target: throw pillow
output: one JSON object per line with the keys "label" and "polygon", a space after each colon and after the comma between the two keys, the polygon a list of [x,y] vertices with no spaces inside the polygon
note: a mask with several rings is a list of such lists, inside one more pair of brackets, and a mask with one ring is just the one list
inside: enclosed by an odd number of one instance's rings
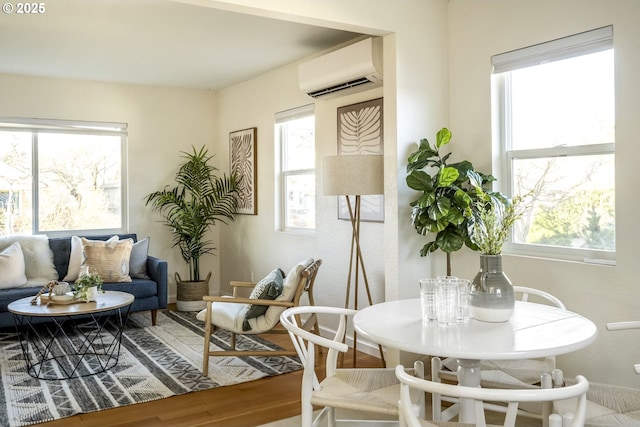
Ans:
{"label": "throw pillow", "polygon": [[[82,252],[83,250],[81,237],[75,236],[71,236],[71,247],[67,273],[63,280],[67,282],[73,282],[78,279],[81,265],[83,260]],[[107,240],[107,242],[117,241],[119,238],[116,234]]]}
{"label": "throw pillow", "polygon": [[53,260],[53,254],[49,246],[49,240],[47,235],[11,235],[0,238],[0,250],[5,249],[15,242],[19,243],[24,257],[25,267],[25,274],[27,278],[27,286],[41,286],[52,280],[58,280],[58,275]]}
{"label": "throw pillow", "polygon": [[27,283],[27,278],[25,272],[25,261],[22,249],[20,243],[15,242],[0,252],[0,289],[4,289],[20,287]]}
{"label": "throw pillow", "polygon": [[87,266],[90,273],[99,275],[105,282],[131,282],[131,278],[129,275],[129,261],[133,245],[133,239],[102,241],[94,241],[82,238],[83,261],[81,267]]}
{"label": "throw pillow", "polygon": [[[250,294],[249,299],[259,299],[274,300],[282,293],[284,278],[284,272],[278,268],[271,272],[264,278],[258,282]],[[246,331],[251,329],[247,319],[255,318],[264,314],[267,310],[269,306],[251,304],[247,308],[244,314],[243,330]]]}
{"label": "throw pillow", "polygon": [[281,296],[276,299],[286,301],[292,301],[297,290],[300,279],[303,271],[306,268],[314,262],[314,258],[309,258],[300,262],[293,267],[291,269],[287,275],[283,287],[283,291]]}
{"label": "throw pillow", "polygon": [[149,245],[149,236],[147,238],[140,240],[133,245],[129,262],[129,274],[131,278],[140,278],[149,279],[147,272],[147,261]]}

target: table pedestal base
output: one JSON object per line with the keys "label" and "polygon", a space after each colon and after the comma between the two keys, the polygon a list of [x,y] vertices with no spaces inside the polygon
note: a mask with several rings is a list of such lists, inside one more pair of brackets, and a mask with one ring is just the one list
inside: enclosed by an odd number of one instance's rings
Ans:
{"label": "table pedestal base", "polygon": [[[461,359],[457,359],[458,367],[457,373],[459,385],[471,387],[480,387],[480,360]],[[467,399],[460,399],[460,407],[459,422],[464,423],[475,423],[475,409],[473,400]]]}

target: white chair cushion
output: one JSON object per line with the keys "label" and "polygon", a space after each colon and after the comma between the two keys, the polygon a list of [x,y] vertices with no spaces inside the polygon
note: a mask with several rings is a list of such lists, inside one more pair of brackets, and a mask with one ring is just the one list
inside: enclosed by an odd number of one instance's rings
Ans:
{"label": "white chair cushion", "polygon": [[[241,334],[259,334],[271,330],[276,323],[271,323],[271,317],[267,318],[267,313],[273,308],[277,309],[273,313],[285,311],[286,307],[270,307],[265,315],[254,318],[248,319],[249,325],[251,329],[247,331],[243,330],[243,323],[245,319],[244,315],[249,305],[247,304],[214,302],[212,305],[212,316],[211,323],[215,326],[233,332]],[[206,319],[206,307],[196,315],[197,319],[204,322]],[[279,319],[279,315],[275,319]]]}
{"label": "white chair cushion", "polygon": [[[229,303],[212,303],[212,316],[211,323],[216,326],[233,332],[242,332],[242,325],[244,318],[242,314],[249,304]],[[199,321],[206,321],[206,309],[202,309],[196,316]]]}
{"label": "white chair cushion", "polygon": [[[298,283],[305,268],[306,268],[314,262],[313,257],[300,262],[296,265],[289,271],[285,277],[285,280],[283,284],[283,289],[282,294],[275,300],[284,301],[292,301],[296,291]],[[267,315],[268,313],[264,314]]]}

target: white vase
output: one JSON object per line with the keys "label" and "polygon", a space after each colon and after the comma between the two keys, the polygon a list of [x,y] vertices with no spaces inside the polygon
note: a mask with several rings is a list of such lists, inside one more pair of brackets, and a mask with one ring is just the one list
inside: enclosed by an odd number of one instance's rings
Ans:
{"label": "white vase", "polygon": [[98,294],[98,290],[96,286],[95,286],[88,288],[86,292],[86,301],[89,302],[96,301],[97,296]]}
{"label": "white vase", "polygon": [[504,322],[509,320],[513,312],[515,303],[515,296],[511,282],[502,270],[502,259],[501,255],[486,255],[482,254],[480,257],[480,270],[472,282],[470,294],[470,316],[478,320],[489,322]]}

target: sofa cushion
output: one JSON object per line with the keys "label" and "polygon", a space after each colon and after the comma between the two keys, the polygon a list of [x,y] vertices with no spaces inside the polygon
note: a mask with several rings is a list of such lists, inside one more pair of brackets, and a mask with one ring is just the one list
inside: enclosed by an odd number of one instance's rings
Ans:
{"label": "sofa cushion", "polygon": [[105,282],[131,282],[131,278],[129,275],[129,261],[133,244],[133,239],[102,241],[97,241],[81,238],[83,251],[83,260],[81,268],[88,267],[90,273],[99,275]]}
{"label": "sofa cushion", "polygon": [[27,278],[25,272],[25,262],[23,253],[19,242],[15,242],[0,252],[0,289],[4,289],[17,287],[21,287],[27,283]]}
{"label": "sofa cushion", "polygon": [[20,243],[21,249],[24,257],[25,269],[25,274],[27,278],[27,282],[26,286],[41,286],[52,280],[59,279],[53,261],[53,255],[49,246],[48,237],[45,235],[11,235],[0,237],[0,250],[6,249],[7,247],[16,242]]}
{"label": "sofa cushion", "polygon": [[133,244],[133,246],[129,262],[129,274],[131,278],[149,278],[147,271],[147,263],[149,244],[150,239],[147,237]]}
{"label": "sofa cushion", "polygon": [[137,298],[143,298],[155,296],[158,294],[157,283],[150,279],[136,279],[132,278],[131,282],[127,282],[105,283],[102,288],[106,291],[118,291],[127,292],[133,295]]}
{"label": "sofa cushion", "polygon": [[[78,279],[81,266],[82,265],[83,257],[82,238],[77,236],[71,236],[71,250],[69,256],[68,269],[66,274],[63,280],[69,282],[73,282]],[[107,242],[115,241],[119,240],[119,236],[115,235],[107,240]]]}

